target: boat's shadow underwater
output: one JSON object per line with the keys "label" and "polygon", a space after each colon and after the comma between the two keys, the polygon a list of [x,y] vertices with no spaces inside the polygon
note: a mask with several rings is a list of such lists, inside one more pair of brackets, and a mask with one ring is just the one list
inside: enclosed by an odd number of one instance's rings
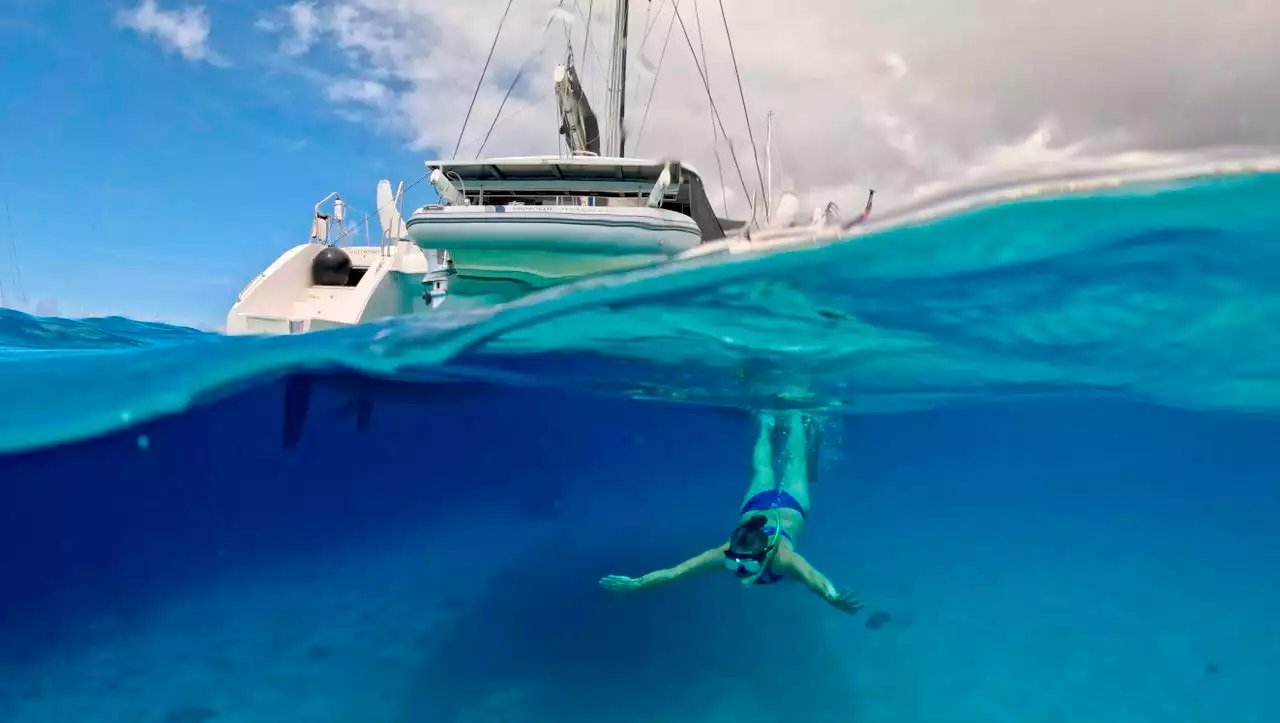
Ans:
{"label": "boat's shadow underwater", "polygon": [[841,617],[798,589],[749,591],[716,576],[622,597],[604,592],[596,582],[611,571],[648,569],[658,559],[678,559],[687,549],[629,551],[624,544],[576,544],[561,537],[547,541],[494,578],[488,590],[439,629],[439,637],[424,642],[422,667],[412,676],[394,721],[583,721],[731,720],[738,721],[855,721],[858,715],[848,666],[831,626],[857,628],[863,621]]}

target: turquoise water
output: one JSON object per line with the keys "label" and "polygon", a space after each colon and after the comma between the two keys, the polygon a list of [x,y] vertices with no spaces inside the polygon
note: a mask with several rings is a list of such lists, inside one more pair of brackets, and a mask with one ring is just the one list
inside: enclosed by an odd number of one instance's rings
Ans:
{"label": "turquoise water", "polygon": [[[1268,722],[1279,720],[1280,596],[1280,465],[1272,451],[1280,428],[1280,174],[1220,169],[1111,183],[1000,186],[889,212],[844,239],[753,251],[586,281],[515,302],[294,337],[236,338],[122,319],[66,320],[0,312],[0,720],[8,722],[335,723],[658,721],[897,721]],[[868,603],[863,616],[842,617],[795,585],[748,591],[715,575],[624,599],[602,593],[598,578],[671,565],[724,539],[750,473],[751,409],[810,409],[825,428],[805,556]],[[314,391],[304,423],[289,440],[288,393],[302,379]]]}
{"label": "turquoise water", "polygon": [[0,451],[20,450],[97,434],[165,414],[271,377],[299,370],[340,368],[405,380],[478,379],[506,384],[566,386],[578,391],[741,408],[803,408],[845,413],[895,412],[964,403],[1069,395],[1101,395],[1194,409],[1265,413],[1280,409],[1280,338],[1264,332],[1280,320],[1278,174],[1216,174],[1000,203],[975,202],[959,213],[945,205],[905,210],[842,241],[700,260],[562,286],[504,306],[447,312],[300,338],[229,338],[117,319],[84,322],[33,318],[5,310],[0,391],[9,402],[0,412]]}

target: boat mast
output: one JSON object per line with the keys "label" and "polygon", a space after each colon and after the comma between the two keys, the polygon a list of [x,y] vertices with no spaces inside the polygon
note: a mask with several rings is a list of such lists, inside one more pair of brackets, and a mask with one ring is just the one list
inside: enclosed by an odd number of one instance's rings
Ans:
{"label": "boat mast", "polygon": [[611,76],[609,86],[609,147],[606,151],[617,157],[623,157],[625,153],[625,132],[624,128],[625,110],[627,42],[629,9],[629,0],[617,0],[615,7],[615,18],[612,46],[612,56],[610,64]]}

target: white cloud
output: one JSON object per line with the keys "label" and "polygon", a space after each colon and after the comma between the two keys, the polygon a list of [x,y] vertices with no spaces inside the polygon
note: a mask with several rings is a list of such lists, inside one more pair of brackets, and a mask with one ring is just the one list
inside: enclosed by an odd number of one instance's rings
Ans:
{"label": "white cloud", "polygon": [[[802,3],[725,3],[756,144],[763,147],[765,111],[776,109],[775,148],[782,175],[817,203],[829,197],[860,207],[867,186],[879,187],[886,202],[944,182],[1148,149],[1179,151],[1222,145],[1280,145],[1280,44],[1273,43],[1280,5],[1272,0],[1133,0],[1120,6],[1101,0],[976,0],[967,4],[929,0],[911,4],[808,0]],[[278,8],[269,15],[285,52],[338,71],[322,91],[345,113],[354,102],[370,108],[379,122],[403,129],[413,149],[451,152],[506,2],[498,0],[309,0]],[[714,143],[706,94],[679,22],[672,25],[674,0],[632,3],[628,113],[629,155],[679,158],[696,166],[719,199],[716,145],[736,213],[760,187],[718,2],[680,0],[678,7],[695,49],[705,43],[712,94],[740,161],[741,183],[722,139]],[[484,155],[549,153],[558,148],[550,68],[563,58],[568,35],[593,104],[603,120],[605,66],[612,21],[603,0],[522,0],[513,5],[463,141],[463,158],[475,152],[515,73],[525,64],[524,81],[508,101]],[[660,74],[647,120],[641,128],[655,71]],[[587,48],[586,8],[595,9]],[[658,64],[668,29],[672,28],[665,60]]]}
{"label": "white cloud", "polygon": [[153,38],[165,48],[181,55],[184,59],[195,62],[203,61],[215,65],[226,65],[225,61],[212,50],[209,44],[211,24],[203,6],[185,6],[176,10],[162,10],[155,0],[142,0],[138,6],[118,14],[117,21],[121,26]]}
{"label": "white cloud", "polygon": [[326,96],[330,101],[341,103],[352,103],[363,104],[377,108],[385,107],[394,101],[394,95],[390,88],[380,82],[370,79],[341,79],[331,83],[325,88]]}
{"label": "white cloud", "polygon": [[309,0],[301,0],[285,7],[280,11],[259,18],[255,24],[258,29],[269,32],[279,33],[285,36],[280,48],[283,54],[290,57],[302,55],[309,51],[321,33],[321,20],[317,10],[316,2]]}

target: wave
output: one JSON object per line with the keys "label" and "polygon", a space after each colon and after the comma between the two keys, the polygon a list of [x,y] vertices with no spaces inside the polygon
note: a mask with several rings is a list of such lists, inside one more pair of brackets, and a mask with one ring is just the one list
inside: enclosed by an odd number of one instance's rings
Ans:
{"label": "wave", "polygon": [[82,320],[40,318],[0,309],[0,454],[105,434],[283,376],[436,385],[463,382],[564,387],[575,391],[736,408],[806,408],[834,414],[899,412],[946,405],[1061,395],[1104,395],[1196,409],[1273,414],[1280,406],[1280,214],[1280,160],[1260,157],[1221,157],[1197,163],[1097,170],[1074,168],[1054,175],[947,190],[890,211],[839,238],[798,235],[776,242],[726,244],[726,252],[641,270],[586,279],[497,306],[446,310],[358,327],[289,337],[231,337],[119,318]]}

